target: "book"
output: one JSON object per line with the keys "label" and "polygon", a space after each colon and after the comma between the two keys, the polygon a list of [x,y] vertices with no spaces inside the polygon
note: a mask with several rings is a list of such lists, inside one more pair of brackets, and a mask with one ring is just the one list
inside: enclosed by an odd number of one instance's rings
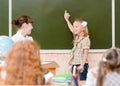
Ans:
{"label": "book", "polygon": [[58,83],[54,82],[53,85],[54,86],[69,86],[69,84],[67,83]]}
{"label": "book", "polygon": [[65,79],[53,79],[53,82],[62,83],[69,83],[73,82],[73,79],[72,78],[68,78],[68,79],[63,80]]}
{"label": "book", "polygon": [[54,76],[53,79],[53,80],[57,80],[55,79],[60,80],[65,80],[71,78],[71,75],[68,73],[64,73],[66,74],[59,74]]}

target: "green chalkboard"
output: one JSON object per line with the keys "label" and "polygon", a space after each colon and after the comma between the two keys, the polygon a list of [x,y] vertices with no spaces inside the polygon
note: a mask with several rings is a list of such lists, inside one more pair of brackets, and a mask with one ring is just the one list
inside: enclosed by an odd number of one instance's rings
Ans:
{"label": "green chalkboard", "polygon": [[0,0],[0,35],[8,35],[9,28],[8,27],[8,0]]}
{"label": "green chalkboard", "polygon": [[117,3],[116,8],[116,22],[115,20],[116,24],[116,36],[115,34],[116,38],[115,41],[116,39],[116,47],[119,47],[120,49],[120,0],[116,0],[116,5]]}
{"label": "green chalkboard", "polygon": [[[33,18],[34,23],[34,27],[33,31],[31,35],[33,36],[34,40],[38,42],[38,43],[41,47],[41,49],[70,49],[74,46],[72,46],[72,41],[73,37],[71,32],[69,30],[63,16],[65,10],[67,10],[71,15],[71,19],[69,19],[73,22],[74,19],[79,17],[85,19],[88,23],[89,32],[91,41],[91,49],[103,49],[110,48],[112,45],[112,36],[111,13],[111,0],[12,0],[12,13],[13,19],[18,17],[19,16],[24,15],[28,15]],[[120,0],[116,0],[116,46],[119,46],[120,48],[120,38],[119,40],[120,34],[119,36],[120,29],[119,31],[120,26],[119,21],[120,23],[120,15],[119,17],[120,12],[119,7],[120,9]],[[2,14],[4,17],[2,18],[6,18],[6,23],[4,23],[1,21],[1,15],[0,17],[0,23],[2,22],[3,26],[0,28],[5,28],[9,27],[7,25],[7,16],[6,16],[8,12],[6,11],[6,12]],[[7,3],[3,3],[7,5],[9,3],[5,0],[2,0],[2,2],[6,2]],[[16,31],[13,26],[13,35],[14,33],[15,35]],[[4,8],[5,6],[6,5],[2,6],[5,10],[8,10],[7,8]],[[4,4],[0,3],[0,6],[2,5]],[[7,34],[5,31],[4,34]],[[7,31],[9,29],[5,30]],[[1,36],[1,31],[0,34]]]}

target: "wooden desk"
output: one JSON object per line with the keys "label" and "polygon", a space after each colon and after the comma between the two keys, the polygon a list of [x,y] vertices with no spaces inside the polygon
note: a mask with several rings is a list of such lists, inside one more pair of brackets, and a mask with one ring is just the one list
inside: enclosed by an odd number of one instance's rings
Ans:
{"label": "wooden desk", "polygon": [[[56,68],[60,67],[59,66],[55,61],[42,61],[41,64],[42,62],[42,67],[47,70],[51,72],[55,75],[56,73]],[[2,66],[0,66],[0,72],[2,70]]]}
{"label": "wooden desk", "polygon": [[51,72],[55,75],[56,73],[56,68],[60,67],[59,66],[55,61],[45,61],[45,64],[43,60],[42,64],[43,68],[44,68]]}

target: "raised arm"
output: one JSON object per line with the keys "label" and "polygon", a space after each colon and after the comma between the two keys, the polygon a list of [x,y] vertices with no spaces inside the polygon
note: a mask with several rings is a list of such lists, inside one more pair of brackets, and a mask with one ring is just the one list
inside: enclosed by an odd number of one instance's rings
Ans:
{"label": "raised arm", "polygon": [[67,12],[64,13],[64,18],[67,23],[68,26],[71,32],[74,33],[74,29],[72,24],[71,23],[69,19],[70,18],[70,14]]}

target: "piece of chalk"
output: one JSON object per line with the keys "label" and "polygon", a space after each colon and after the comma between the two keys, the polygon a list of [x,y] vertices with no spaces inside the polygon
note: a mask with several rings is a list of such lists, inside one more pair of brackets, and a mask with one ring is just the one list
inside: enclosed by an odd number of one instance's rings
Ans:
{"label": "piece of chalk", "polygon": [[67,13],[67,10],[65,10],[65,13]]}

